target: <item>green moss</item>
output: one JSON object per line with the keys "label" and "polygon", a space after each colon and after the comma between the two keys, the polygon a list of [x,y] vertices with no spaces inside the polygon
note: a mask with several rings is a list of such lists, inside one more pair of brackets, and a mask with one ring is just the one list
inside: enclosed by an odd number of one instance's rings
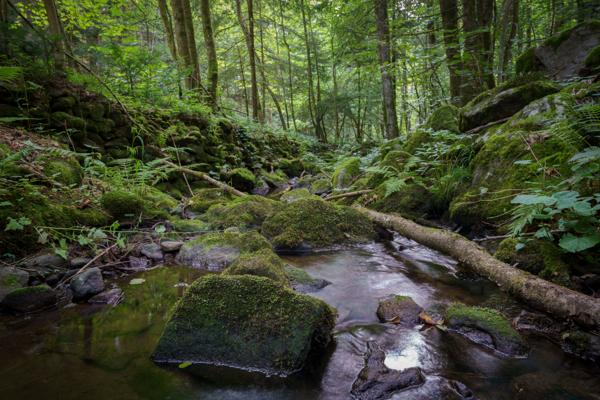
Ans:
{"label": "green moss", "polygon": [[422,146],[424,144],[431,141],[431,134],[430,130],[426,129],[419,128],[410,133],[405,144],[402,150],[410,154],[414,154],[415,150]]}
{"label": "green moss", "polygon": [[490,308],[468,306],[458,303],[453,303],[446,311],[444,317],[446,321],[450,324],[458,323],[462,325],[472,326],[476,326],[481,328],[493,335],[497,335],[507,337],[519,338],[519,334],[511,325],[509,320],[498,311]]}
{"label": "green moss", "polygon": [[239,190],[249,192],[255,187],[256,183],[256,178],[252,172],[246,168],[236,168],[228,173],[228,178],[232,186]]}
{"label": "green moss", "polygon": [[105,135],[111,132],[115,128],[115,124],[113,120],[106,118],[102,118],[99,120],[86,120],[87,125],[86,126],[89,131],[97,133],[101,135]]}
{"label": "green moss", "polygon": [[516,58],[515,65],[515,71],[517,75],[519,75],[535,71],[539,69],[540,62],[535,53],[535,48],[529,48],[522,53]]}
{"label": "green moss", "polygon": [[280,200],[286,203],[291,203],[303,199],[311,198],[314,199],[320,199],[320,197],[312,194],[308,189],[304,188],[298,188],[300,189],[295,189],[286,192],[281,195]]}
{"label": "green moss", "polygon": [[171,217],[169,220],[170,225],[172,226],[174,231],[178,232],[191,233],[205,232],[209,230],[210,226],[206,222],[196,219],[183,219],[175,217]]}
{"label": "green moss", "polygon": [[8,293],[1,302],[2,307],[11,311],[19,313],[25,313],[39,311],[43,309],[55,305],[57,298],[56,294],[48,285],[42,285],[26,287],[16,289]]}
{"label": "green moss", "polygon": [[459,132],[459,128],[460,110],[456,107],[452,105],[443,105],[434,110],[433,112],[429,117],[425,125],[435,131],[446,130],[453,132]]}
{"label": "green moss", "polygon": [[217,232],[205,234],[187,242],[182,246],[185,248],[189,248],[200,245],[205,249],[209,249],[216,246],[229,246],[237,248],[242,253],[254,252],[265,249],[271,249],[271,246],[264,236],[255,231],[251,231],[244,233],[234,230],[226,230],[223,232]]}
{"label": "green moss", "polygon": [[203,217],[212,227],[220,229],[230,227],[246,228],[260,226],[266,218],[278,210],[280,206],[279,202],[261,196],[249,195],[250,196],[239,197],[229,202],[216,204],[211,206]]}
{"label": "green moss", "polygon": [[600,68],[600,45],[598,46],[597,46],[589,52],[585,60],[585,66],[590,70],[594,70]]}
{"label": "green moss", "polygon": [[323,194],[329,192],[332,188],[331,184],[331,180],[327,178],[320,178],[313,181],[310,186],[310,192],[314,194]]}
{"label": "green moss", "polygon": [[76,160],[58,159],[42,159],[44,160],[39,160],[42,164],[45,175],[54,180],[65,185],[80,185],[83,175],[81,167]]}
{"label": "green moss", "polygon": [[55,111],[63,111],[68,112],[72,111],[75,106],[76,106],[77,102],[76,98],[72,96],[65,96],[54,99],[52,103],[52,110]]}
{"label": "green moss", "polygon": [[348,207],[334,205],[321,200],[311,199],[302,199],[286,205],[282,209],[265,220],[262,229],[263,234],[272,240],[275,246],[281,248],[295,248],[305,245],[316,247],[330,246],[336,244],[368,240],[374,237],[374,232],[372,224],[366,217],[357,211]]}
{"label": "green moss", "polygon": [[107,213],[100,209],[93,207],[85,208],[81,209],[73,207],[65,206],[63,208],[64,213],[76,224],[84,226],[93,227],[100,227],[108,225],[112,222],[112,218]]}
{"label": "green moss", "polygon": [[302,369],[307,358],[330,343],[332,330],[335,323],[335,311],[321,300],[294,292],[264,277],[243,275],[245,276],[206,276],[194,282],[176,306],[153,355],[154,360],[180,363],[185,361],[225,365],[273,374],[286,375]]}
{"label": "green moss", "polygon": [[263,249],[256,252],[243,254],[229,267],[223,271],[223,275],[247,275],[262,276],[284,285],[287,285],[288,283],[283,267],[283,262],[271,249]]}
{"label": "green moss", "polygon": [[309,275],[304,269],[288,265],[284,265],[284,272],[288,280],[294,284],[303,285],[307,285],[314,284],[317,280]]}
{"label": "green moss", "polygon": [[85,131],[87,125],[85,120],[62,111],[58,111],[51,114],[52,123],[55,128],[62,129],[75,129],[82,132]]}
{"label": "green moss", "polygon": [[332,176],[332,186],[336,189],[344,189],[349,187],[352,183],[360,174],[360,158],[356,157],[351,157],[346,159],[339,163],[334,172]]}
{"label": "green moss", "polygon": [[398,213],[409,218],[422,218],[428,214],[433,210],[432,194],[426,188],[421,185],[413,184],[409,184],[397,192],[385,197],[385,188],[382,184],[374,190],[378,199],[370,206],[374,209],[386,213]]}
{"label": "green moss", "polygon": [[121,190],[114,190],[104,194],[100,199],[102,207],[114,217],[118,219],[129,219],[134,218],[142,214],[145,210],[146,205],[143,199],[137,194]]}
{"label": "green moss", "polygon": [[288,178],[286,174],[281,170],[276,170],[273,172],[268,172],[261,169],[260,176],[269,186],[273,187],[277,187],[285,184],[288,182]]}
{"label": "green moss", "polygon": [[163,216],[169,213],[178,206],[178,202],[172,196],[154,187],[148,186],[143,186],[135,191],[135,194],[143,198],[146,204],[147,211],[154,210],[154,214]]}
{"label": "green moss", "polygon": [[280,159],[278,163],[278,168],[284,172],[287,176],[292,177],[300,176],[305,169],[303,161],[297,158],[292,159]]}
{"label": "green moss", "polygon": [[517,267],[559,284],[570,286],[570,271],[567,263],[563,260],[560,248],[553,243],[548,241],[538,240],[530,240],[525,243],[525,247],[519,250],[516,249],[517,244],[521,242],[514,238],[507,238],[500,243],[494,257],[511,265],[517,264]]}
{"label": "green moss", "polygon": [[207,211],[211,206],[217,204],[230,201],[232,196],[229,193],[217,188],[208,188],[206,189],[202,189],[195,191],[193,196],[188,200],[187,206],[191,211],[203,213]]}

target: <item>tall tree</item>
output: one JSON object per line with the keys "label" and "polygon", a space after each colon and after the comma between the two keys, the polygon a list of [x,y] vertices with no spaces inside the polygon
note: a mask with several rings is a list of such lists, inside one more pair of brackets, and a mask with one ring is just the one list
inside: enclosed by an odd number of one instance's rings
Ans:
{"label": "tall tree", "polygon": [[217,96],[218,84],[218,63],[213,33],[210,7],[209,0],[200,0],[200,12],[202,20],[204,40],[207,54],[208,64],[208,79],[210,84],[208,88],[209,101],[213,110],[217,109],[218,100]]}
{"label": "tall tree", "polygon": [[450,94],[452,103],[459,105],[461,104],[461,78],[462,60],[460,50],[458,23],[458,7],[457,0],[439,0],[442,21],[444,42],[447,64],[449,72],[450,88]]}
{"label": "tall tree", "polygon": [[505,0],[502,6],[500,29],[501,29],[499,42],[498,77],[500,82],[506,80],[508,73],[507,69],[512,55],[513,42],[517,31],[519,18],[519,0]]}
{"label": "tall tree", "polygon": [[193,81],[191,86],[196,89],[201,87],[201,82],[199,61],[197,51],[194,28],[192,13],[191,9],[190,0],[181,0],[184,14],[185,31],[187,40],[190,62],[190,66],[192,70],[191,77]]}
{"label": "tall tree", "polygon": [[166,0],[158,0],[159,12],[165,31],[165,35],[169,51],[174,61],[177,61],[177,49],[173,29],[171,14],[168,7]]}
{"label": "tall tree", "polygon": [[384,118],[386,137],[389,139],[395,138],[399,136],[396,109],[396,92],[392,59],[390,45],[390,34],[388,16],[387,0],[374,0],[378,42],[378,51],[381,75],[384,114]]}
{"label": "tall tree", "polygon": [[54,60],[55,66],[58,70],[64,69],[66,60],[65,51],[66,50],[64,33],[56,4],[54,0],[44,0],[44,5],[46,12],[49,26],[49,30],[53,45]]}
{"label": "tall tree", "polygon": [[312,124],[315,130],[315,136],[320,140],[321,140],[316,117],[316,102],[314,92],[313,67],[310,40],[308,30],[308,25],[305,7],[305,1],[301,0],[300,3],[305,46],[306,50],[307,64],[308,92],[308,109]]}
{"label": "tall tree", "polygon": [[247,8],[247,24],[242,12],[241,0],[236,0],[236,10],[239,23],[244,35],[249,59],[251,78],[251,89],[252,111],[253,119],[258,121],[263,122],[263,114],[261,111],[260,103],[257,80],[255,43],[254,26],[253,0],[246,0]]}

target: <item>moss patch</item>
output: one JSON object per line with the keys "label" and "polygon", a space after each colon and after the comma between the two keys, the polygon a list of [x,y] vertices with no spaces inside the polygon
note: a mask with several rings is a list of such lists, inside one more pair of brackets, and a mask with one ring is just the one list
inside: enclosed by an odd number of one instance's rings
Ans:
{"label": "moss patch", "polygon": [[311,199],[301,199],[285,206],[278,212],[266,219],[262,228],[263,234],[272,240],[275,247],[283,249],[292,249],[306,245],[312,247],[321,247],[344,243],[369,240],[374,237],[374,229],[369,219],[357,211],[348,207],[333,205],[321,200]]}
{"label": "moss patch", "polygon": [[330,343],[335,322],[335,312],[321,300],[293,292],[267,278],[245,275],[241,276],[207,276],[194,282],[176,306],[153,355],[154,360],[166,362],[196,362],[222,365],[258,371],[270,374],[287,375],[302,369],[309,354],[322,349]]}
{"label": "moss patch", "polygon": [[296,177],[301,175],[305,168],[303,161],[297,158],[292,159],[280,159],[278,163],[278,168],[284,172],[287,176],[292,177]]}
{"label": "moss patch", "polygon": [[446,130],[453,132],[459,132],[460,110],[456,107],[452,105],[443,105],[434,110],[433,112],[429,117],[425,125],[435,131]]}
{"label": "moss patch", "polygon": [[252,172],[246,168],[236,168],[228,173],[228,178],[232,186],[239,190],[248,192],[252,190],[255,186],[257,182],[256,178]]}
{"label": "moss patch", "polygon": [[285,192],[279,199],[285,203],[291,203],[303,199],[311,198],[314,199],[320,199],[320,197],[313,195],[308,189],[304,188],[294,189],[290,191]]}
{"label": "moss patch", "polygon": [[65,185],[79,185],[81,182],[83,174],[80,165],[76,160],[56,159],[45,159],[40,161],[42,164],[45,175],[58,182]]}
{"label": "moss patch", "polygon": [[600,68],[600,45],[598,46],[597,46],[589,52],[585,60],[585,67],[592,71],[597,69]]}
{"label": "moss patch", "polygon": [[202,213],[206,212],[211,206],[217,204],[229,201],[231,200],[231,196],[229,193],[217,188],[208,188],[195,191],[193,196],[188,200],[187,207],[192,211]]}
{"label": "moss patch", "polygon": [[339,163],[334,172],[332,176],[332,184],[335,189],[344,189],[349,187],[352,183],[360,174],[360,158],[356,157],[351,157],[346,159]]}
{"label": "moss patch", "polygon": [[260,226],[266,218],[276,212],[280,207],[280,203],[276,201],[260,196],[251,196],[239,197],[229,202],[215,204],[211,206],[203,217],[212,227],[220,229],[224,228],[233,227],[244,228]]}
{"label": "moss patch", "polygon": [[289,284],[283,269],[283,261],[274,253],[269,249],[263,249],[256,252],[243,254],[229,267],[223,271],[223,275],[247,275],[262,276],[284,285]]}
{"label": "moss patch", "polygon": [[453,303],[446,311],[444,316],[449,325],[461,325],[477,327],[491,334],[507,337],[520,338],[519,334],[511,325],[509,320],[496,310],[488,308],[468,306],[458,303]]}
{"label": "moss patch", "polygon": [[105,193],[101,198],[100,201],[104,209],[110,213],[114,217],[118,219],[130,219],[140,215],[144,212],[146,206],[144,200],[137,194],[121,190],[116,190]]}

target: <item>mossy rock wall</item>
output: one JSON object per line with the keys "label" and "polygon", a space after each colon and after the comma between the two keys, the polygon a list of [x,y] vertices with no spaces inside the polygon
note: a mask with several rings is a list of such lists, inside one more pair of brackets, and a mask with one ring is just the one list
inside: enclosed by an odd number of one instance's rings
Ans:
{"label": "mossy rock wall", "polygon": [[293,292],[267,278],[255,276],[208,276],[194,282],[176,306],[153,354],[153,360],[160,362],[187,362],[220,365],[284,376],[303,369],[310,355],[326,347],[331,342],[336,313],[327,304],[315,298]]}

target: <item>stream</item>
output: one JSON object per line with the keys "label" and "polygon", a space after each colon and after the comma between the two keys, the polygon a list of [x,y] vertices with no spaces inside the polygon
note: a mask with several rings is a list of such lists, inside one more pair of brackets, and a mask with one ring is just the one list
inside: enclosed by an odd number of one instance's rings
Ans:
{"label": "stream", "polygon": [[[557,346],[543,339],[526,336],[531,349],[528,358],[516,359],[502,357],[472,343],[460,336],[430,327],[418,326],[410,329],[379,323],[376,314],[378,299],[390,294],[407,295],[424,308],[440,303],[458,301],[472,305],[494,305],[511,315],[518,313],[522,307],[503,294],[491,282],[464,274],[453,259],[397,235],[392,242],[375,242],[348,249],[302,256],[284,256],[285,261],[308,272],[312,276],[330,281],[330,285],[312,294],[337,308],[336,344],[313,371],[286,380],[272,379],[225,370],[191,367],[184,369],[157,366],[149,359],[166,321],[169,309],[185,290],[183,283],[190,283],[201,275],[201,271],[178,267],[163,267],[134,276],[146,280],[142,284],[129,285],[132,275],[114,283],[125,290],[125,300],[116,307],[78,305],[30,317],[0,317],[0,398],[9,399],[298,399],[348,399],[352,384],[361,368],[368,341],[373,340],[386,346],[385,365],[394,370],[420,366],[429,382],[441,377],[458,380],[467,385],[479,399],[600,399],[600,368],[567,355]],[[417,393],[423,398],[433,398],[426,383],[421,388],[398,394],[393,399],[409,399]]]}

